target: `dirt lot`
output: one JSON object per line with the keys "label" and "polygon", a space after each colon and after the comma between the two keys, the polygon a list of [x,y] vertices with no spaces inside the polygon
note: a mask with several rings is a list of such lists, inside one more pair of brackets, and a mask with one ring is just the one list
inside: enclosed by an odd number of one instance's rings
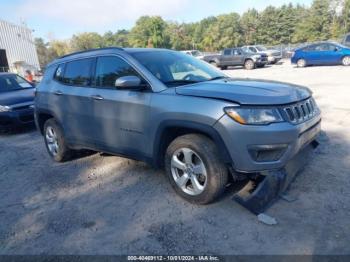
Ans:
{"label": "dirt lot", "polygon": [[41,136],[32,129],[0,134],[0,254],[186,254],[350,254],[350,248],[350,67],[314,67],[298,69],[288,63],[250,71],[235,69],[226,71],[230,76],[271,79],[306,85],[312,89],[323,114],[323,133],[321,137],[321,145],[314,154],[309,164],[292,185],[289,194],[298,199],[293,202],[279,201],[266,212],[277,219],[278,225],[268,226],[259,222],[255,216],[233,201],[229,191],[220,201],[208,206],[196,206],[187,203],[175,195],[161,170],[154,170],[145,164],[117,157],[95,154],[63,164],[55,164],[48,158]]}

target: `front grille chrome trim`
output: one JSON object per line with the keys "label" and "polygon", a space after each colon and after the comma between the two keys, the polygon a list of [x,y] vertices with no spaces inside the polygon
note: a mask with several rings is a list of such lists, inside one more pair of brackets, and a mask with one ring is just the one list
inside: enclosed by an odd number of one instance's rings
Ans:
{"label": "front grille chrome trim", "polygon": [[289,105],[282,108],[284,112],[285,117],[287,118],[288,122],[295,124],[299,124],[309,120],[319,113],[319,111],[313,99],[314,98],[309,98],[309,99]]}

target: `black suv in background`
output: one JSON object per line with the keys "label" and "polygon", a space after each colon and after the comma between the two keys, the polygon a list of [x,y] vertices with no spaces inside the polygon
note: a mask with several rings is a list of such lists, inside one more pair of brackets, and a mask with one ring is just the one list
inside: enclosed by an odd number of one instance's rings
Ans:
{"label": "black suv in background", "polygon": [[241,48],[226,48],[219,54],[204,56],[203,60],[209,63],[222,69],[222,70],[227,69],[228,66],[244,66],[244,68],[249,70],[253,69],[257,67],[264,67],[268,62],[268,57],[265,53],[257,54],[245,51]]}

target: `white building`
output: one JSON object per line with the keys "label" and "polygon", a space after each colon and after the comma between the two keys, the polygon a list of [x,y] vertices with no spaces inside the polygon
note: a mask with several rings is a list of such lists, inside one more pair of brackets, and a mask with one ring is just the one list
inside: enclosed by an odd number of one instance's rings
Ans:
{"label": "white building", "polygon": [[17,25],[4,21],[0,19],[0,71],[8,71],[16,73],[23,75],[26,70],[30,70],[34,73],[40,69],[38,58],[35,45],[32,34],[32,30],[25,26],[21,26]]}

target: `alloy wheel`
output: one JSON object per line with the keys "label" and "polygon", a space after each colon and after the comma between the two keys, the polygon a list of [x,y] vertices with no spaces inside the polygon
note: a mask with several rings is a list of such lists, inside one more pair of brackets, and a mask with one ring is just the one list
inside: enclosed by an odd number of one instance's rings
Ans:
{"label": "alloy wheel", "polygon": [[207,171],[203,161],[194,151],[188,148],[181,148],[175,151],[171,159],[171,170],[172,176],[178,187],[185,193],[193,196],[201,194],[204,190],[207,184]]}
{"label": "alloy wheel", "polygon": [[344,57],[342,61],[344,66],[349,66],[350,64],[350,56],[345,56],[347,57]]}
{"label": "alloy wheel", "polygon": [[58,154],[59,150],[59,146],[58,142],[57,135],[53,127],[49,126],[46,128],[45,137],[45,141],[46,139],[47,146],[50,152],[54,156],[56,156]]}

